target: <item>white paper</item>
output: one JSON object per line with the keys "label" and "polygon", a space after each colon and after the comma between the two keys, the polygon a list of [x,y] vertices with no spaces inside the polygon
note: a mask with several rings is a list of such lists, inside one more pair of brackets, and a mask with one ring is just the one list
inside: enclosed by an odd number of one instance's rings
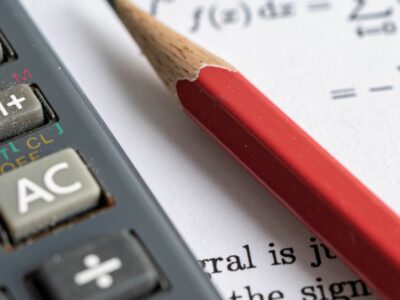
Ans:
{"label": "white paper", "polygon": [[[318,289],[316,278],[321,277],[326,299],[353,299],[350,287],[342,284],[343,291],[335,296],[329,289],[335,283],[357,279],[338,259],[324,259],[321,267],[313,268],[310,264],[313,260],[311,234],[274,199],[231,157],[179,110],[111,9],[103,1],[57,0],[23,0],[25,5],[47,38],[106,122],[199,260],[221,257],[218,267],[224,271],[212,275],[212,279],[226,299],[232,299],[233,291],[244,300],[251,299],[245,287],[250,286],[252,292],[262,293],[265,300],[273,290],[282,290],[285,299],[323,299]],[[302,1],[163,0],[142,1],[138,3],[146,10],[155,9],[158,17],[174,28],[232,63],[302,127],[379,196],[396,212],[400,214],[400,159],[400,144],[398,140],[400,129],[400,114],[399,1],[393,0],[349,1],[318,0]],[[246,263],[245,245],[249,246],[255,268],[231,272],[226,269],[226,257],[236,254]],[[270,249],[293,247],[297,260],[292,264],[274,266]],[[314,286],[315,297],[305,295],[300,290],[307,286]],[[210,272],[212,267],[208,262],[205,271]],[[370,296],[356,299],[374,299]]]}

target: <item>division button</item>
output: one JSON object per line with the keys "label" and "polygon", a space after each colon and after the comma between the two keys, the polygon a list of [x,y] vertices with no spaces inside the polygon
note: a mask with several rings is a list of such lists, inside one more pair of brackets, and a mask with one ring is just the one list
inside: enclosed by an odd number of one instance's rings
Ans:
{"label": "division button", "polygon": [[136,238],[128,232],[123,232],[115,235],[110,235],[88,243],[66,253],[54,256],[39,269],[34,276],[34,282],[44,299],[67,300],[74,299],[87,300],[91,299],[114,300],[134,300],[150,294],[157,288],[159,281],[158,272]]}
{"label": "division button", "polygon": [[0,141],[13,137],[40,126],[46,121],[41,103],[28,84],[20,84],[0,92]]}
{"label": "division button", "polygon": [[0,176],[0,187],[1,195],[7,195],[0,197],[0,215],[11,239],[16,242],[68,218],[85,211],[98,205],[101,194],[101,189],[77,153],[72,149],[66,149]]}

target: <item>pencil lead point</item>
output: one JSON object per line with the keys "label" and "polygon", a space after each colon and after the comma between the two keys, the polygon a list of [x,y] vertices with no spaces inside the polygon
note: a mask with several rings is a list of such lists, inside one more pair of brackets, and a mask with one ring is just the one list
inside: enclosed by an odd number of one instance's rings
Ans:
{"label": "pencil lead point", "polygon": [[115,4],[116,0],[106,0],[109,4],[115,11],[116,7],[116,2]]}

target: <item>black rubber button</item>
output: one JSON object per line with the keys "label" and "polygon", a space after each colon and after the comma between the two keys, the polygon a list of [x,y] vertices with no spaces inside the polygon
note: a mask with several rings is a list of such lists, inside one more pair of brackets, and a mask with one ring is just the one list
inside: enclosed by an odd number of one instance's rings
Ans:
{"label": "black rubber button", "polygon": [[88,300],[116,300],[123,299],[130,300],[152,294],[156,289],[159,283],[159,274],[151,261],[136,238],[127,231],[119,234],[108,236],[84,245],[66,253],[54,256],[37,271],[33,278],[38,290],[44,299],[69,300],[73,299]]}

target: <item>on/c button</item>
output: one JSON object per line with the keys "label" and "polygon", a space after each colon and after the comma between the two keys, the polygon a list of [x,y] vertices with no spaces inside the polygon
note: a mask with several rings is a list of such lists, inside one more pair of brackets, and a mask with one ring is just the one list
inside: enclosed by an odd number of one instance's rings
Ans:
{"label": "on/c button", "polygon": [[77,153],[72,149],[66,149],[17,169],[0,177],[0,190],[5,197],[0,197],[0,215],[12,240],[16,242],[68,218],[85,211],[98,205],[101,197],[101,189]]}

